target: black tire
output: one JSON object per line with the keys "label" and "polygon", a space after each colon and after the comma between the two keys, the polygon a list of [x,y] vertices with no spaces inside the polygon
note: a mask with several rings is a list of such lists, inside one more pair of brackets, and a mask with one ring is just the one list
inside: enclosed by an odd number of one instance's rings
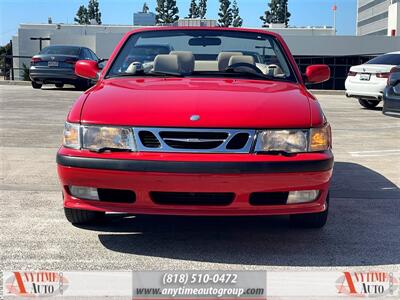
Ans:
{"label": "black tire", "polygon": [[64,84],[62,83],[57,83],[54,85],[58,88],[63,88]]}
{"label": "black tire", "polygon": [[373,100],[359,99],[359,101],[360,105],[364,107],[364,108],[371,109],[376,107],[380,102],[379,100]]}
{"label": "black tire", "polygon": [[34,81],[31,81],[31,84],[34,89],[40,89],[42,86],[43,85]]}
{"label": "black tire", "polygon": [[64,208],[65,215],[68,221],[73,224],[83,224],[96,223],[100,221],[104,218],[105,214],[104,212],[100,212],[83,210]]}
{"label": "black tire", "polygon": [[326,223],[328,218],[329,208],[329,193],[326,200],[327,205],[327,209],[324,211],[319,213],[303,214],[290,215],[290,220],[291,224],[297,227],[308,228],[320,228],[324,227]]}

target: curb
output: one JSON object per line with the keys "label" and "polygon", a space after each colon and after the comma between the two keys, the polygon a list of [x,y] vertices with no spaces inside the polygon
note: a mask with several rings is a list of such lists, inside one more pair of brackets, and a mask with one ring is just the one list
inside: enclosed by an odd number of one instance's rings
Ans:
{"label": "curb", "polygon": [[312,94],[317,95],[345,95],[345,90],[309,90]]}
{"label": "curb", "polygon": [[29,81],[20,81],[4,80],[0,80],[0,85],[10,85],[27,86],[31,86],[31,82]]}

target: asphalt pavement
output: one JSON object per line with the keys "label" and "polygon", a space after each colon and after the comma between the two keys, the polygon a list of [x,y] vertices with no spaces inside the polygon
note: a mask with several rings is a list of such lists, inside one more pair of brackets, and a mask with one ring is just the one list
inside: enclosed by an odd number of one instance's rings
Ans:
{"label": "asphalt pavement", "polygon": [[302,269],[343,269],[350,266],[354,269],[400,270],[400,120],[382,115],[381,106],[374,110],[362,109],[355,99],[347,99],[341,95],[320,95],[319,99],[333,128],[335,157],[336,161],[331,196],[331,212],[326,226],[322,231],[290,228],[287,217],[205,218],[107,215],[107,222],[101,225],[76,227],[67,222],[63,214],[61,194],[57,179],[55,157],[60,144],[64,121],[70,107],[81,92],[70,89],[56,89],[51,86],[42,90],[35,90],[27,86],[0,86],[0,270],[136,270],[181,269],[264,269],[269,270]]}

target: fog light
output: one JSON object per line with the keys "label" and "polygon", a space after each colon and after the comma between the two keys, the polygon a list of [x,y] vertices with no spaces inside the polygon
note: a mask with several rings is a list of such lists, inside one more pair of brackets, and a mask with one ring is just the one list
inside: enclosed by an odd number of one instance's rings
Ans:
{"label": "fog light", "polygon": [[97,188],[88,187],[76,186],[70,186],[69,189],[72,196],[83,199],[92,200],[99,200],[99,198]]}
{"label": "fog light", "polygon": [[287,204],[291,204],[304,203],[311,202],[317,199],[319,192],[318,190],[305,190],[301,191],[293,191],[289,192],[288,201],[287,199]]}

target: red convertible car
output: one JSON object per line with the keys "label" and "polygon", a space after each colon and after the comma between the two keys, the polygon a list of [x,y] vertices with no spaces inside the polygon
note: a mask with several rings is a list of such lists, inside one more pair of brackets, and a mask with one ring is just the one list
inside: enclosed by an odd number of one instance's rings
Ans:
{"label": "red convertible car", "polygon": [[[107,212],[118,212],[136,214],[153,214],[211,216],[289,215],[294,225],[318,228],[324,226],[328,217],[329,193],[333,164],[330,126],[317,100],[306,88],[305,83],[319,83],[329,79],[331,70],[325,65],[308,66],[305,74],[301,74],[286,44],[280,36],[265,30],[193,27],[166,27],[135,30],[125,34],[102,71],[95,61],[82,60],[77,62],[75,71],[78,76],[98,81],[96,85],[82,94],[72,107],[65,124],[63,144],[57,155],[58,172],[63,191],[65,214],[71,223],[84,223],[96,221]],[[151,50],[169,48],[169,53],[152,54],[151,59],[131,60],[138,47],[144,52],[147,46]]]}

